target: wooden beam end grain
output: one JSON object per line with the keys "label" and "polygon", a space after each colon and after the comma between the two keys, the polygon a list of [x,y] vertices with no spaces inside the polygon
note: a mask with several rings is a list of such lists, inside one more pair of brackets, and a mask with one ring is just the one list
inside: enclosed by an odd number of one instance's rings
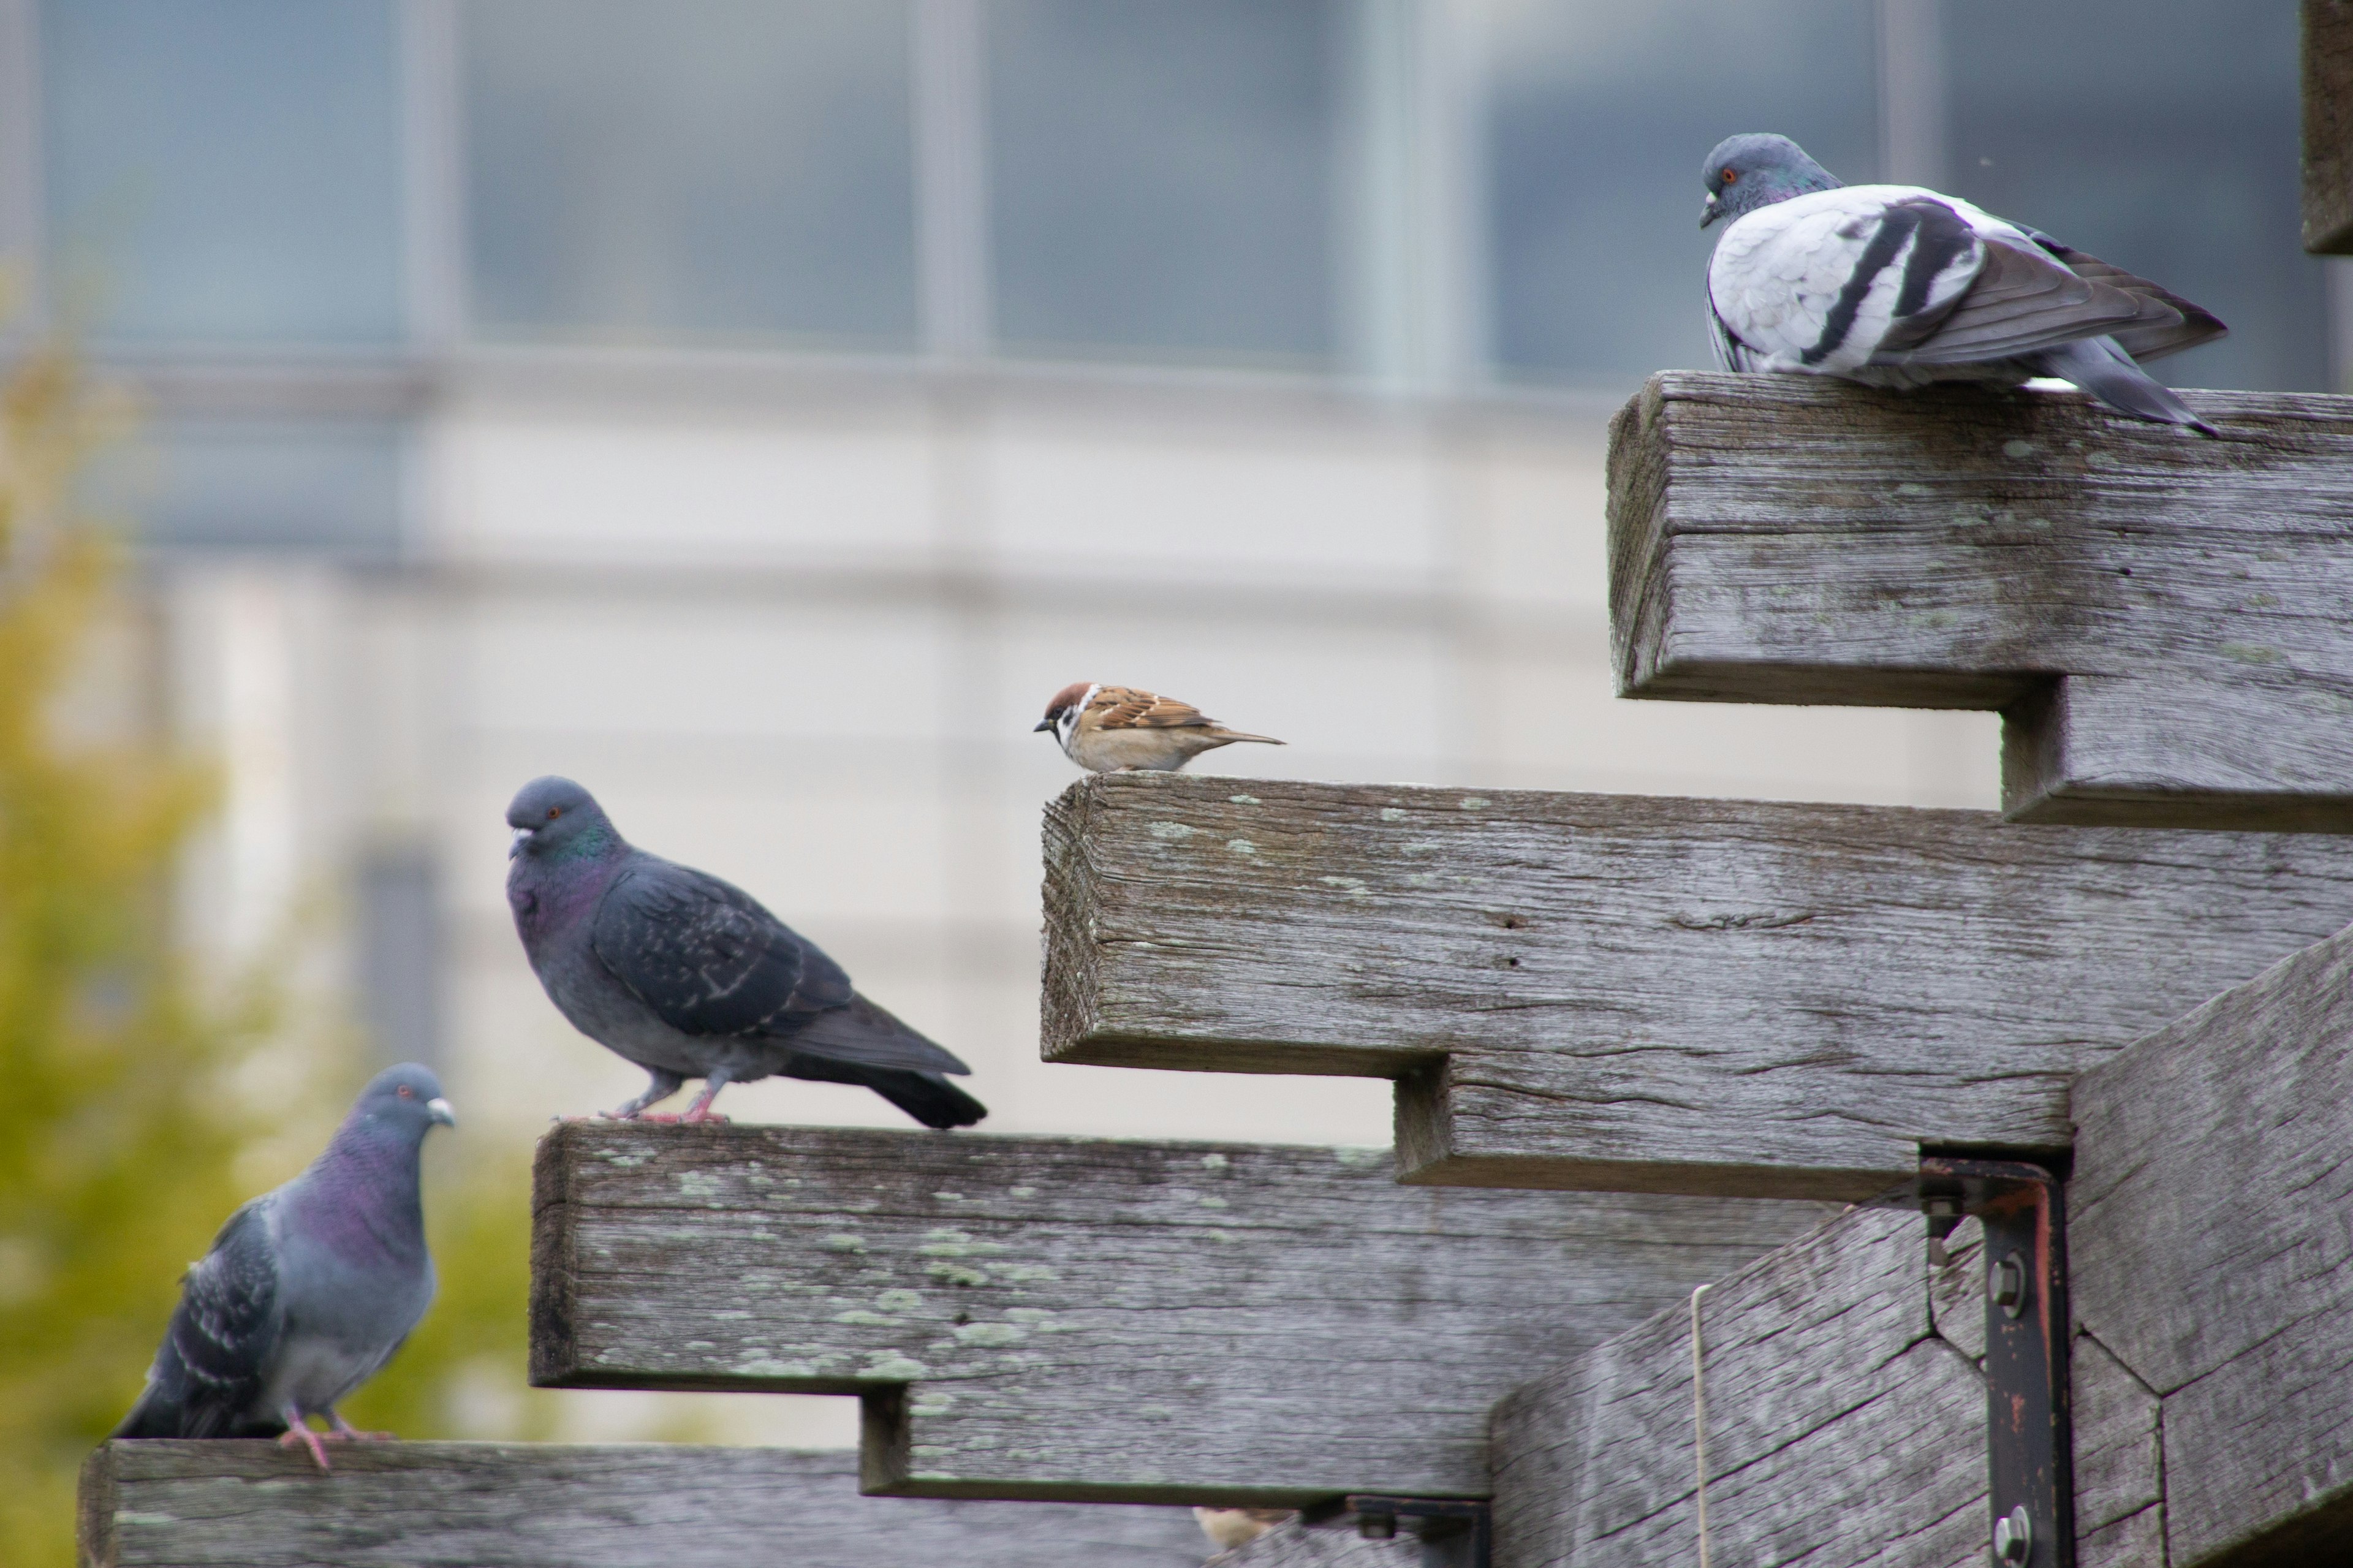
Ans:
{"label": "wooden beam end grain", "polygon": [[2305,0],[2302,16],[2303,205],[2303,247],[2314,254],[2353,255],[2353,4],[2346,0]]}

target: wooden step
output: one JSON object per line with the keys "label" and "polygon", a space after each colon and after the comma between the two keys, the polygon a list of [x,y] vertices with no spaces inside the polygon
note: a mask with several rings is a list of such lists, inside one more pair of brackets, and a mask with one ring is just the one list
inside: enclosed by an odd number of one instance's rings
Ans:
{"label": "wooden step", "polygon": [[1187,1510],[862,1498],[853,1454],[658,1445],[569,1446],[410,1441],[336,1448],[332,1474],[320,1474],[307,1456],[262,1441],[145,1441],[102,1444],[82,1468],[79,1562],[87,1568],[394,1568],[463,1563],[471,1568],[1197,1568],[1210,1549]]}
{"label": "wooden step", "polygon": [[654,1127],[579,1122],[549,1132],[537,1163],[532,1326],[533,1382],[558,1386],[790,1391],[863,1395],[867,1489],[912,1495],[1296,1506],[1354,1491],[1438,1498],[1485,1494],[1487,1409],[1534,1368],[1565,1360],[1820,1220],[1822,1206],[1680,1197],[1454,1191],[1398,1186],[1388,1152],[766,1127]]}
{"label": "wooden step", "polygon": [[1922,1144],[2055,1152],[2070,1142],[2066,1086],[2073,1073],[2353,920],[2353,837],[2018,826],[1981,813],[1117,774],[1073,784],[1048,811],[1044,1050],[1051,1060],[1166,1068],[1396,1078],[1403,1175],[1409,1182],[1863,1199],[1913,1174]]}
{"label": "wooden step", "polygon": [[2079,395],[1936,388],[1905,395],[1805,375],[1657,374],[1612,423],[1609,491],[1613,648],[1621,695],[1688,700],[2000,710],[2005,715],[2003,809],[2018,820],[2200,828],[2353,829],[2353,398],[2316,395],[2191,393],[2187,399],[2222,432],[2221,439],[2118,417]]}

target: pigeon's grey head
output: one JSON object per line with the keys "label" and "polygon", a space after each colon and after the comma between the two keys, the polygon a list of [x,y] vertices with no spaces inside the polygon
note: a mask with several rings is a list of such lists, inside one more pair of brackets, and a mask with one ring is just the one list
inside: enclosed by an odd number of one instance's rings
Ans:
{"label": "pigeon's grey head", "polygon": [[1769,133],[1744,133],[1725,139],[1709,154],[1703,170],[1703,184],[1708,194],[1700,225],[1704,229],[1720,219],[1736,218],[1751,211],[1812,192],[1840,188],[1841,184],[1787,137]]}
{"label": "pigeon's grey head", "polygon": [[596,800],[581,785],[566,778],[549,774],[528,783],[517,793],[507,810],[506,822],[515,831],[509,858],[523,856],[561,860],[598,854],[621,841]]}
{"label": "pigeon's grey head", "polygon": [[435,1073],[421,1064],[409,1063],[387,1068],[370,1081],[355,1101],[349,1121],[375,1132],[419,1143],[432,1125],[456,1127],[454,1111],[443,1095]]}

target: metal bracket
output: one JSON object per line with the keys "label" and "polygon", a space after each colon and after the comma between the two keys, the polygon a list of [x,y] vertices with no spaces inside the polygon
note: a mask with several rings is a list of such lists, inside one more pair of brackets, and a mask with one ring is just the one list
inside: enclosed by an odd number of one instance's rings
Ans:
{"label": "metal bracket", "polygon": [[1926,1215],[1930,1261],[1945,1264],[1944,1240],[1966,1215],[1978,1217],[1984,1235],[1990,1560],[1996,1568],[2073,1568],[2075,1563],[2063,1187],[2049,1170],[2023,1162],[1923,1157],[1917,1184],[1890,1196],[1898,1202],[1913,1197]]}
{"label": "metal bracket", "polygon": [[1371,1539],[1391,1539],[1397,1534],[1400,1520],[1411,1521],[1412,1531],[1423,1542],[1423,1560],[1428,1568],[1492,1568],[1492,1510],[1488,1501],[1454,1499],[1425,1499],[1380,1494],[1349,1494],[1301,1510],[1302,1521],[1312,1526],[1345,1513],[1356,1518],[1360,1532]]}

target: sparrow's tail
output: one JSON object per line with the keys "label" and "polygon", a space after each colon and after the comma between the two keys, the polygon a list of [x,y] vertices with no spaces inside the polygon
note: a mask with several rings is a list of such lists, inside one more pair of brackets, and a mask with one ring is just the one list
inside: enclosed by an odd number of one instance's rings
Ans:
{"label": "sparrow's tail", "polygon": [[1246,733],[1219,728],[1208,731],[1219,744],[1237,742],[1253,742],[1282,745],[1287,743],[1275,738]]}
{"label": "sparrow's tail", "polygon": [[945,1129],[975,1124],[987,1116],[987,1107],[935,1073],[905,1069],[876,1068],[796,1053],[782,1069],[785,1075],[809,1080],[862,1085],[869,1088],[928,1128]]}
{"label": "sparrow's tail", "polygon": [[2184,426],[2213,437],[2220,433],[2194,414],[2172,391],[2148,376],[2112,338],[2103,336],[2068,342],[2035,356],[2036,366],[2042,374],[2066,380],[2123,413],[2142,420]]}

